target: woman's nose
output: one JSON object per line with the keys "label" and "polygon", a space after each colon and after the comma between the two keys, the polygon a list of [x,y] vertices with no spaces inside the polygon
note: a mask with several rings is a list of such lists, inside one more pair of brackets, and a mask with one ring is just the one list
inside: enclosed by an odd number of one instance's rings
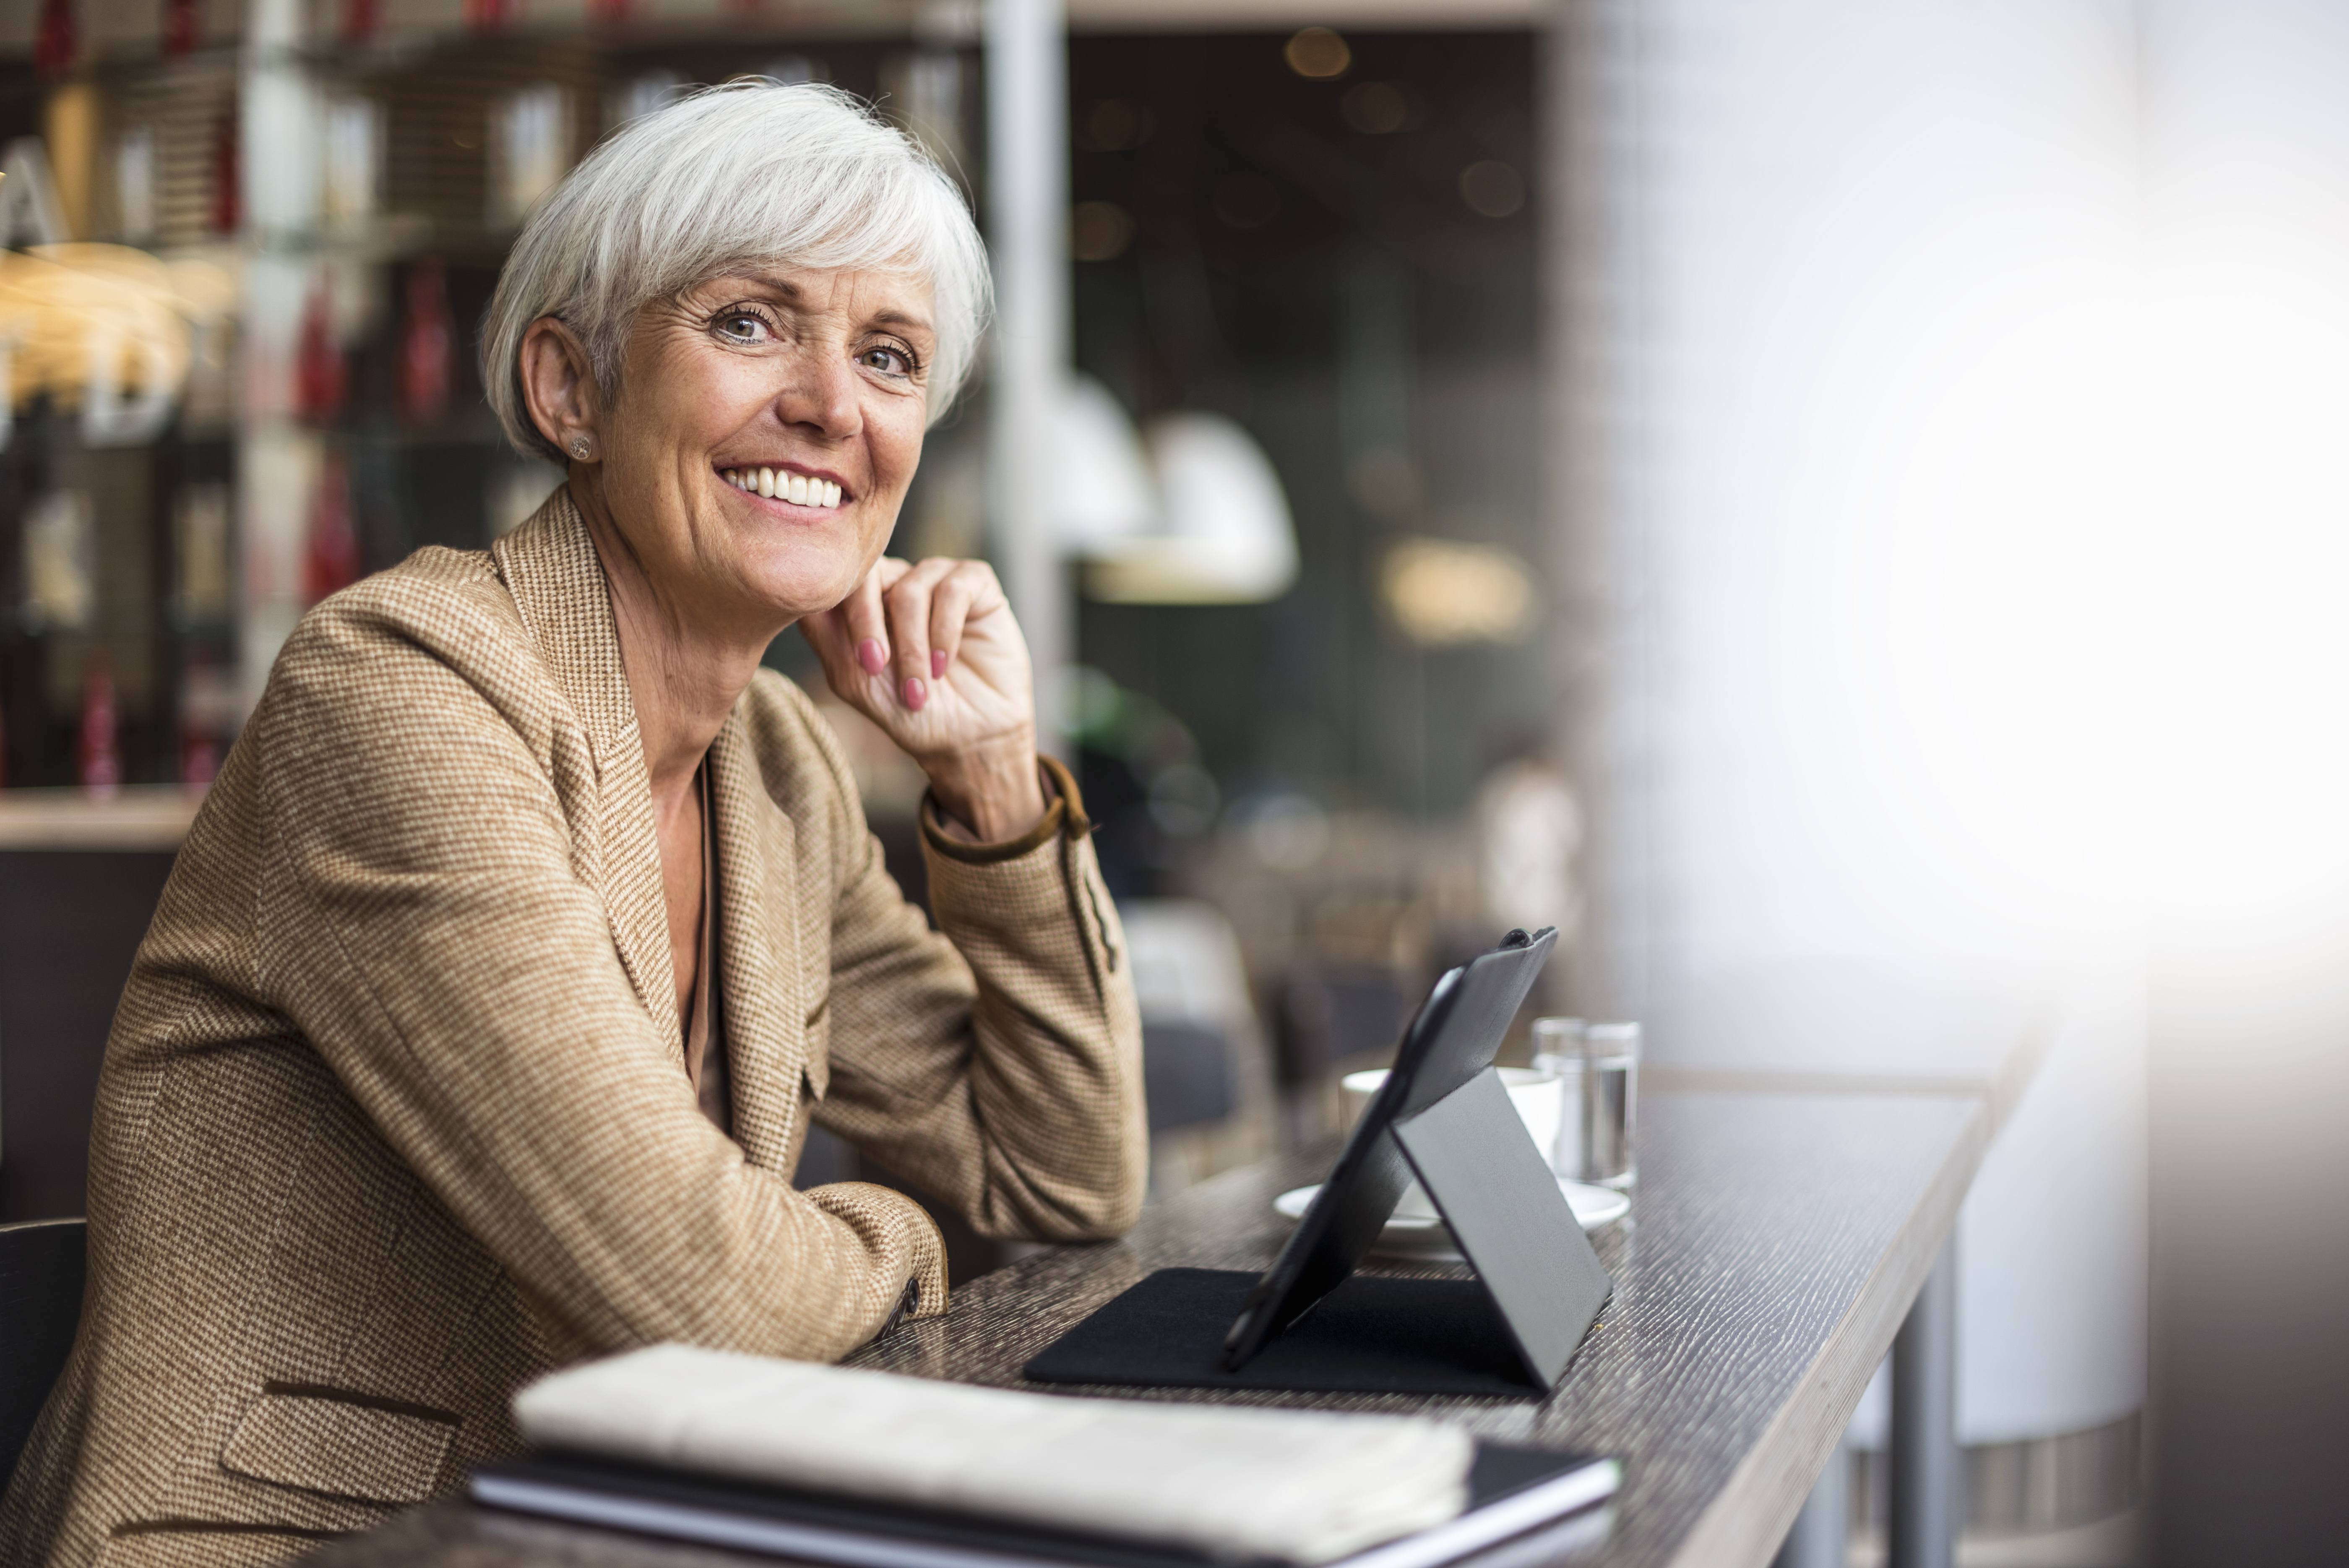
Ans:
{"label": "woman's nose", "polygon": [[843,356],[818,351],[791,356],[784,380],[775,399],[776,412],[783,423],[804,428],[833,441],[854,435],[861,421],[854,369]]}

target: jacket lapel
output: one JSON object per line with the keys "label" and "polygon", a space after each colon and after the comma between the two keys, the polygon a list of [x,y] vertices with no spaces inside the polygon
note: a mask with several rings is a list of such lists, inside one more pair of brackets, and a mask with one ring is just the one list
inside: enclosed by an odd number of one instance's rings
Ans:
{"label": "jacket lapel", "polygon": [[767,793],[738,706],[714,742],[709,755],[719,867],[719,969],[735,1137],[755,1165],[783,1170],[801,1104],[799,1093],[806,1046],[796,882],[795,828]]}
{"label": "jacket lapel", "polygon": [[563,486],[532,517],[492,547],[502,576],[564,692],[586,726],[596,768],[595,805],[587,823],[594,842],[583,846],[588,874],[603,893],[620,960],[668,1050],[682,1067],[683,1045],[677,1004],[657,839],[644,752],[601,566],[584,522]]}

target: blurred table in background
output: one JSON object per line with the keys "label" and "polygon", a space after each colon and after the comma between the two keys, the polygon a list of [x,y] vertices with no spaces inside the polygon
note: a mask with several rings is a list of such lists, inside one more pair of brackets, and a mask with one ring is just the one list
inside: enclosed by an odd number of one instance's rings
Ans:
{"label": "blurred table in background", "polygon": [[1655,1088],[1938,1095],[1985,1098],[2002,1126],[2033,1076],[2046,1045],[2056,1001],[2052,982],[2038,974],[2007,970],[1920,966],[1872,959],[1820,958],[1754,963],[1676,987],[1677,1002],[1647,1020],[1643,1083]]}
{"label": "blurred table in background", "polygon": [[107,1034],[136,950],[149,925],[180,844],[202,800],[202,792],[161,786],[127,788],[109,799],[96,799],[77,791],[18,790],[0,792],[0,1223],[82,1213],[90,1107]]}
{"label": "blurred table in background", "polygon": [[[1426,1411],[1502,1440],[1614,1454],[1626,1461],[1626,1487],[1604,1516],[1574,1520],[1487,1554],[1484,1562],[1735,1568],[1770,1561],[1938,1258],[1994,1128],[1987,1096],[1936,1094],[1660,1089],[1644,1101],[1640,1182],[1630,1219],[1596,1237],[1616,1292],[1562,1384],[1540,1403],[1348,1396],[1246,1396],[1250,1402],[1354,1410]],[[1154,1269],[1176,1265],[1260,1270],[1270,1262],[1289,1229],[1270,1209],[1275,1194],[1319,1177],[1335,1152],[1330,1145],[1216,1177],[1151,1212],[1126,1242],[1033,1255],[959,1290],[948,1314],[915,1323],[852,1357],[850,1365],[979,1384],[1017,1386],[1025,1360],[1086,1314]],[[318,1554],[319,1568],[540,1568],[591,1563],[629,1568],[754,1560],[539,1523],[453,1501],[430,1505]],[[1158,1390],[1148,1397],[1178,1399],[1229,1397]]]}

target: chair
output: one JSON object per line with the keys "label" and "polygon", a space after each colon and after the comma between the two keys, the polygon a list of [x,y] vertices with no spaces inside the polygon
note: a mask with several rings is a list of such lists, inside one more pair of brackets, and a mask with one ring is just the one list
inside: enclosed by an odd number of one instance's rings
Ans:
{"label": "chair", "polygon": [[154,914],[174,859],[171,850],[0,848],[0,1224],[83,1213],[93,1101],[109,1033],[138,948]]}
{"label": "chair", "polygon": [[1143,1066],[1149,1130],[1153,1136],[1223,1122],[1240,1110],[1241,1094],[1229,1042],[1221,1032],[1188,1022],[1143,1023]]}
{"label": "chair", "polygon": [[85,1285],[86,1221],[78,1218],[0,1225],[0,1486],[10,1477],[44,1404],[64,1367],[76,1334]]}
{"label": "chair", "polygon": [[1118,904],[1143,1026],[1143,1064],[1152,1146],[1152,1191],[1162,1199],[1201,1179],[1262,1157],[1274,1147],[1275,1126],[1271,1074],[1237,934],[1226,916],[1214,905],[1190,898],[1137,898]]}

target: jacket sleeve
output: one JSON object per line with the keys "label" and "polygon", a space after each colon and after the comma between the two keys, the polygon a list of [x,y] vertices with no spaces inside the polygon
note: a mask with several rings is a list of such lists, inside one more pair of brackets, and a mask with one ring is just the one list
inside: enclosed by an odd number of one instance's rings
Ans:
{"label": "jacket sleeve", "polygon": [[665,1042],[619,961],[606,909],[585,875],[601,852],[592,824],[566,820],[557,779],[592,780],[596,763],[585,736],[490,618],[452,593],[429,614],[371,608],[364,586],[311,614],[290,639],[247,737],[264,747],[264,990],[306,1037],[406,1163],[520,1283],[564,1354],[596,1353],[667,1340],[802,1358],[833,1359],[871,1337],[916,1280],[925,1307],[944,1303],[945,1283],[937,1233],[915,1204],[885,1189],[848,1184],[811,1197],[756,1167],[701,1116],[672,1042]]}
{"label": "jacket sleeve", "polygon": [[1148,1170],[1139,1015],[1121,928],[1099,874],[1080,794],[1064,769],[1046,760],[1058,795],[1043,821],[1017,841],[988,846],[961,843],[940,832],[928,800],[920,812],[935,933],[887,874],[827,725],[808,718],[841,779],[845,853],[833,929],[829,1085],[814,1119],[953,1206],[986,1235],[1069,1242],[1122,1235],[1139,1212]]}

